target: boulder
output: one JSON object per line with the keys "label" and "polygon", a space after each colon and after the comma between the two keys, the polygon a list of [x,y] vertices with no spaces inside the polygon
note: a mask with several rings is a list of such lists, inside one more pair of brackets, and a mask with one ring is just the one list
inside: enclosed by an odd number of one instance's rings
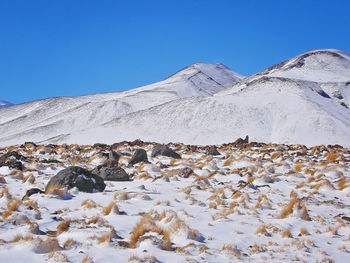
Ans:
{"label": "boulder", "polygon": [[103,167],[100,171],[100,177],[104,179],[106,181],[129,181],[129,177],[127,173],[126,173],[124,169],[117,167]]}
{"label": "boulder", "polygon": [[119,153],[115,152],[112,150],[110,150],[108,155],[108,159],[111,160],[116,161],[118,163],[119,160],[121,155]]}
{"label": "boulder", "polygon": [[40,193],[44,193],[45,192],[38,188],[32,188],[28,190],[27,190],[25,195],[23,196],[22,200],[27,200],[31,195]]}
{"label": "boulder", "polygon": [[167,146],[165,145],[158,145],[157,147],[156,145],[152,152],[151,156],[154,157],[158,156],[159,155],[165,156],[177,159],[181,159],[181,156]]}
{"label": "boulder", "polygon": [[76,166],[71,166],[61,171],[54,176],[47,184],[45,192],[51,186],[57,185],[60,186],[65,186],[69,189],[75,187],[77,187],[80,191],[92,193],[95,190],[99,191],[103,191],[106,186],[103,179],[97,175],[92,173],[86,169]]}
{"label": "boulder", "polygon": [[232,144],[236,146],[240,145],[245,144],[249,142],[249,137],[248,134],[245,138],[245,139],[239,138]]}
{"label": "boulder", "polygon": [[4,166],[8,166],[10,168],[19,170],[23,170],[23,166],[21,161],[28,161],[27,158],[20,154],[14,151],[12,151],[2,155],[0,158],[0,167]]}
{"label": "boulder", "polygon": [[193,170],[191,168],[187,167],[184,168],[180,170],[179,171],[179,175],[183,177],[184,178],[188,178],[193,172]]}
{"label": "boulder", "polygon": [[9,159],[11,160],[4,160],[0,159],[0,167],[4,166],[8,166],[10,168],[19,170],[23,170],[23,167],[22,162],[15,160]]}
{"label": "boulder", "polygon": [[134,154],[130,160],[128,166],[132,166],[137,163],[142,162],[147,162],[148,164],[149,160],[148,162],[147,152],[143,149],[140,149],[136,150]]}
{"label": "boulder", "polygon": [[217,147],[214,145],[210,146],[209,146],[207,150],[207,154],[210,155],[221,155],[219,151],[218,153]]}

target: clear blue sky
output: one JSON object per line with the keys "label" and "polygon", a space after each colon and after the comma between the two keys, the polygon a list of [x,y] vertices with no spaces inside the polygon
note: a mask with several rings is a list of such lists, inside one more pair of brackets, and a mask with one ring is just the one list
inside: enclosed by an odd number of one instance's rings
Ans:
{"label": "clear blue sky", "polygon": [[140,1],[74,0],[0,0],[0,100],[6,100],[15,103],[55,96],[67,96],[124,90],[141,86],[161,80],[182,68],[196,62],[221,62],[240,74],[250,75],[281,61],[292,57],[310,49],[325,48],[336,48],[350,53],[350,1],[296,0],[291,1],[283,0],[274,1],[266,0],[253,1],[215,0],[209,1],[189,0],[185,1],[155,0]]}

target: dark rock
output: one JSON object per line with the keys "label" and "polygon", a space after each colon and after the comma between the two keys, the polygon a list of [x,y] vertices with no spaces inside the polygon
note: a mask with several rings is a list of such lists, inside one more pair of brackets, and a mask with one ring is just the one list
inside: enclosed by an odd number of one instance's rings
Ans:
{"label": "dark rock", "polygon": [[126,173],[124,169],[117,167],[103,167],[100,171],[100,177],[104,179],[106,181],[129,181],[129,177],[127,173]]}
{"label": "dark rock", "polygon": [[164,164],[160,162],[156,164],[159,164],[159,168],[162,169],[170,168],[169,167],[169,165]]}
{"label": "dark rock", "polygon": [[221,155],[218,151],[216,146],[212,145],[214,146],[209,146],[209,148],[207,150],[207,154],[210,155]]}
{"label": "dark rock", "polygon": [[10,159],[12,160],[0,160],[0,167],[5,166],[7,166],[12,169],[23,170],[23,167],[22,162],[14,160]]}
{"label": "dark rock", "polygon": [[80,191],[92,193],[95,189],[98,191],[103,191],[106,186],[102,178],[97,175],[92,173],[86,169],[76,166],[71,166],[61,171],[54,176],[47,184],[46,189],[52,185],[67,186],[69,190],[70,188],[77,187]]}
{"label": "dark rock", "polygon": [[245,144],[249,142],[249,137],[248,134],[245,138],[245,139],[239,138],[232,144],[236,146],[240,145]]}
{"label": "dark rock", "polygon": [[184,168],[179,171],[179,175],[183,177],[184,178],[188,178],[193,172],[193,170],[191,168],[187,167],[185,168]]}
{"label": "dark rock", "polygon": [[318,93],[318,94],[325,98],[329,98],[327,99],[331,98],[325,91],[321,90],[320,90],[316,92]]}
{"label": "dark rock", "polygon": [[44,160],[40,160],[40,162],[45,163],[63,163],[61,161],[54,159],[42,159]]}
{"label": "dark rock", "polygon": [[108,146],[107,144],[100,143],[96,143],[92,146],[95,148],[99,148],[100,149],[105,150],[109,147]]}
{"label": "dark rock", "polygon": [[118,154],[121,156],[131,156],[131,154],[130,153],[117,151],[117,155]]}
{"label": "dark rock", "polygon": [[22,155],[14,151],[10,151],[12,152],[9,152],[5,154],[0,157],[0,160],[7,160],[12,159],[24,161],[28,161],[28,159]]}
{"label": "dark rock", "polygon": [[32,189],[27,190],[25,195],[23,196],[22,200],[25,200],[31,196],[31,195],[39,193],[43,193],[45,192],[38,188],[30,188]]}
{"label": "dark rock", "polygon": [[147,152],[143,149],[138,149],[138,151],[137,149],[129,162],[128,166],[132,166],[137,163],[142,162],[147,162],[148,164],[149,160],[148,162]]}
{"label": "dark rock", "polygon": [[118,162],[120,158],[120,157],[119,153],[115,152],[112,150],[110,150],[108,156],[109,160],[113,160],[117,162],[118,164]]}
{"label": "dark rock", "polygon": [[20,148],[24,148],[29,145],[30,145],[34,148],[38,147],[38,145],[33,142],[25,142],[24,144],[20,145]]}
{"label": "dark rock", "polygon": [[177,159],[181,159],[181,156],[167,146],[165,145],[158,145],[157,147],[156,145],[152,152],[151,156],[154,157],[158,156],[159,155],[165,156]]}

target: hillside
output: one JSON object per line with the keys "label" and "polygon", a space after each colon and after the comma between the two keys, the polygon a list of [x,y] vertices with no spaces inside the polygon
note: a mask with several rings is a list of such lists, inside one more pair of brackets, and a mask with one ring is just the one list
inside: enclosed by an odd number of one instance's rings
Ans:
{"label": "hillside", "polygon": [[72,97],[64,97],[50,98],[16,105],[10,108],[1,109],[0,113],[0,144],[4,145],[20,143],[24,141],[41,141],[56,137],[63,138],[62,135],[73,133],[73,132],[93,128],[126,114],[150,108],[173,100],[196,96],[210,96],[231,86],[243,78],[241,75],[233,72],[221,64],[212,64],[196,63],[182,70],[160,82],[146,86],[122,92],[109,93]]}
{"label": "hillside", "polygon": [[[95,140],[110,143],[123,139],[133,140],[137,138],[162,142],[179,142],[199,144],[215,144],[229,142],[248,134],[255,141],[283,143],[298,143],[311,146],[321,144],[339,144],[345,146],[350,146],[350,63],[349,56],[339,51],[325,50],[323,51],[311,51],[274,66],[268,69],[244,79],[232,87],[217,93],[212,97],[183,99],[169,102],[155,107],[116,118],[100,127],[68,135],[62,140],[72,143],[91,143]],[[318,82],[323,65],[327,65],[322,76],[322,82]],[[334,82],[341,73],[340,82]],[[334,64],[334,70],[330,67]]]}

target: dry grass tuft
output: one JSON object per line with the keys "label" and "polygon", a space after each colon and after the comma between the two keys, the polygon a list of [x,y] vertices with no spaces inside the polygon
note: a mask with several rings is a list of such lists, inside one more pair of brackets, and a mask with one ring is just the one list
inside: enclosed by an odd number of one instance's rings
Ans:
{"label": "dry grass tuft", "polygon": [[22,201],[16,198],[12,198],[8,201],[7,206],[8,211],[17,211],[19,206],[22,204]]}
{"label": "dry grass tuft", "polygon": [[64,249],[68,249],[74,242],[74,240],[70,238],[71,239],[66,240],[64,243],[63,247]]}
{"label": "dry grass tuft", "polygon": [[97,205],[94,201],[87,199],[88,200],[84,200],[81,204],[82,207],[85,207],[89,209],[96,208],[97,206]]}
{"label": "dry grass tuft", "polygon": [[262,226],[259,226],[255,232],[255,234],[262,234],[267,236],[268,234],[267,229],[265,225],[260,225]]}
{"label": "dry grass tuft", "polygon": [[228,159],[224,162],[223,166],[230,166],[234,161],[234,159],[230,158],[232,159]]}
{"label": "dry grass tuft", "polygon": [[110,203],[110,204],[102,209],[102,211],[105,216],[109,215],[113,210],[114,213],[118,213],[119,210],[117,205],[113,202]]}
{"label": "dry grass tuft", "polygon": [[57,227],[57,235],[61,234],[61,233],[65,232],[69,229],[71,222],[71,220],[67,220],[60,222],[60,223]]}
{"label": "dry grass tuft", "polygon": [[228,252],[228,253],[233,255],[237,258],[239,259],[241,258],[241,254],[239,250],[237,249],[237,245],[227,244],[229,245],[222,245],[224,246],[220,249],[227,252]]}
{"label": "dry grass tuft", "polygon": [[300,229],[300,233],[297,235],[300,236],[309,235],[309,233],[306,228],[301,227],[303,228]]}
{"label": "dry grass tuft", "polygon": [[157,226],[156,225],[152,218],[150,214],[146,214],[134,228],[133,228],[129,244],[130,249],[131,248],[135,248],[138,241],[141,236],[148,232],[153,232],[163,235],[163,230]]}
{"label": "dry grass tuft", "polygon": [[289,215],[293,213],[293,208],[296,202],[297,202],[297,198],[292,198],[288,204],[282,208],[282,210],[280,214],[279,218],[285,218],[289,216]]}
{"label": "dry grass tuft", "polygon": [[271,159],[276,159],[280,157],[281,156],[281,152],[276,152],[271,155]]}
{"label": "dry grass tuft", "polygon": [[292,237],[291,233],[289,229],[286,229],[286,230],[282,232],[282,238],[291,237]]}
{"label": "dry grass tuft", "polygon": [[81,263],[94,263],[93,258],[87,255],[88,256],[86,256],[82,259]]}
{"label": "dry grass tuft", "polygon": [[340,156],[337,152],[333,151],[334,152],[329,153],[326,158],[328,160],[326,161],[332,162],[338,159]]}
{"label": "dry grass tuft", "polygon": [[345,178],[344,178],[338,181],[338,188],[340,191],[348,187],[349,187],[349,180]]}
{"label": "dry grass tuft", "polygon": [[56,184],[52,184],[45,190],[45,194],[47,195],[51,194],[52,195],[56,195],[64,199],[67,194],[67,191],[65,187],[61,185]]}
{"label": "dry grass tuft", "polygon": [[110,242],[112,238],[110,233],[109,233],[107,234],[106,234],[98,238],[98,244],[104,243],[106,242]]}
{"label": "dry grass tuft", "polygon": [[33,174],[29,174],[22,179],[22,183],[24,183],[28,181],[28,179],[30,183],[33,184],[34,184],[35,180],[35,178]]}

